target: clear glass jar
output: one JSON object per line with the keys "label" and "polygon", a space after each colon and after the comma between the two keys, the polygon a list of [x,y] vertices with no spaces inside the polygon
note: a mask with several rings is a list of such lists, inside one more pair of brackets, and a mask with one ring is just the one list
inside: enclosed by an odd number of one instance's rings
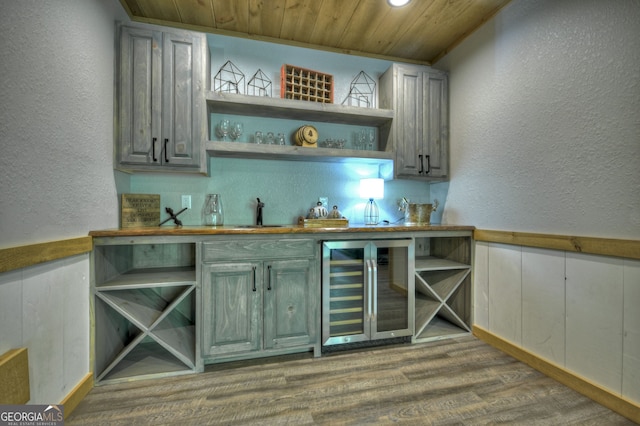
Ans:
{"label": "clear glass jar", "polygon": [[220,194],[209,194],[206,196],[205,203],[203,208],[203,212],[204,224],[207,226],[218,226],[223,225],[224,219],[222,199]]}

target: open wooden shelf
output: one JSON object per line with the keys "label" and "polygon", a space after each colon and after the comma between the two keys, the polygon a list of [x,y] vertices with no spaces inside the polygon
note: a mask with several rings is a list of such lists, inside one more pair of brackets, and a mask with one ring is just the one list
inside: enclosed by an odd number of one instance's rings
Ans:
{"label": "open wooden shelf", "polygon": [[[94,296],[94,313],[95,371],[96,383],[114,382],[143,377],[159,377],[197,371],[197,347],[195,326],[196,288],[195,247],[193,243],[178,243],[147,245],[102,245],[98,242],[94,250],[93,263],[96,277],[92,287]],[[145,267],[136,268],[138,264]]]}
{"label": "open wooden shelf", "polygon": [[341,162],[371,164],[380,164],[385,163],[392,164],[394,156],[393,152],[324,148],[310,148],[299,146],[286,146],[259,144],[228,142],[210,141],[206,143],[206,150],[209,155],[214,156],[261,159],[268,159],[323,162]]}
{"label": "open wooden shelf", "polygon": [[417,256],[415,260],[415,328],[413,342],[422,342],[452,337],[471,333],[470,315],[471,273],[471,264],[465,263],[470,257],[470,237],[434,237],[420,245],[431,248],[431,255]]}
{"label": "open wooden shelf", "polygon": [[208,91],[205,95],[209,112],[250,116],[287,119],[353,125],[379,127],[386,125],[390,126],[394,116],[394,111],[389,109],[366,108],[333,104],[267,97],[263,97]]}
{"label": "open wooden shelf", "polygon": [[392,166],[395,153],[384,149],[388,138],[394,114],[393,110],[366,108],[279,98],[253,96],[209,91],[205,94],[209,116],[214,113],[239,115],[243,116],[306,121],[310,123],[325,123],[372,127],[378,127],[378,143],[380,151],[327,148],[310,148],[298,146],[286,146],[232,142],[208,141],[205,148],[207,154],[211,156],[259,159],[292,160],[322,162],[341,162],[375,164],[387,163]]}

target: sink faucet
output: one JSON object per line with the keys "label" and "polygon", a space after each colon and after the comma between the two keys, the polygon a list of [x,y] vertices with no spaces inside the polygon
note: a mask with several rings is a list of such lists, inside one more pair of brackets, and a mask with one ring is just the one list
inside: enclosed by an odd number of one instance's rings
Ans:
{"label": "sink faucet", "polygon": [[257,198],[257,207],[256,224],[261,226],[263,223],[262,210],[264,206],[264,203],[260,201],[260,198]]}

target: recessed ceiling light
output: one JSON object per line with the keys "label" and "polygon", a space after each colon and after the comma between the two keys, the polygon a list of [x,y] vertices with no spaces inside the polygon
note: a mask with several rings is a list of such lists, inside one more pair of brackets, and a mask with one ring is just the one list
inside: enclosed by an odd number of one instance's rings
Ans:
{"label": "recessed ceiling light", "polygon": [[388,4],[393,7],[401,7],[406,5],[411,1],[409,0],[387,0]]}

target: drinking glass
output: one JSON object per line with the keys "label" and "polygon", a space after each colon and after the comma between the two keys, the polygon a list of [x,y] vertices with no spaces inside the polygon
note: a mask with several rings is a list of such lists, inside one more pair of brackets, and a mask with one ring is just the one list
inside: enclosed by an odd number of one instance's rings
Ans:
{"label": "drinking glass", "polygon": [[230,136],[231,134],[231,137],[234,141],[239,139],[243,132],[243,124],[239,122],[235,122],[232,126]]}
{"label": "drinking glass", "polygon": [[358,150],[362,150],[366,149],[365,142],[366,138],[365,131],[366,130],[362,129],[356,134],[356,149]]}
{"label": "drinking glass", "polygon": [[263,144],[264,142],[263,137],[263,133],[260,131],[256,131],[255,134],[254,139],[254,143],[259,144]]}
{"label": "drinking glass", "polygon": [[224,141],[230,130],[230,121],[227,119],[222,119],[220,122],[218,127],[219,131],[219,135],[221,136],[222,140],[223,141]]}
{"label": "drinking glass", "polygon": [[375,130],[373,129],[369,129],[367,134],[368,138],[368,148],[369,150],[373,150],[374,149],[375,135]]}
{"label": "drinking glass", "polygon": [[285,137],[283,133],[278,133],[276,139],[276,143],[279,145],[283,146],[287,143],[285,141]]}
{"label": "drinking glass", "polygon": [[265,143],[268,144],[275,144],[275,137],[273,132],[268,132],[266,135]]}

